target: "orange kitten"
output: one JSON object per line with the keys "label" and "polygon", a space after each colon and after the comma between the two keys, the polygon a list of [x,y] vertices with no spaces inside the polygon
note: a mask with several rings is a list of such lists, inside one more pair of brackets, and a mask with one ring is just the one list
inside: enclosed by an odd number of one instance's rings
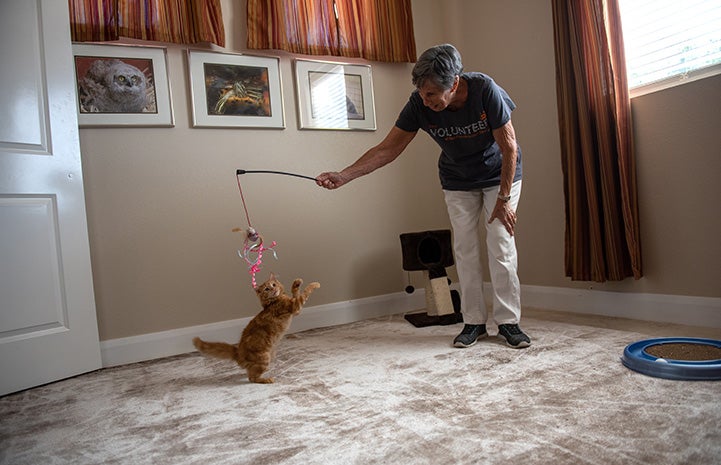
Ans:
{"label": "orange kitten", "polygon": [[206,342],[197,337],[193,339],[194,346],[202,353],[214,357],[234,360],[241,367],[246,369],[250,381],[256,383],[273,383],[274,379],[261,377],[263,373],[267,370],[274,355],[274,347],[289,327],[292,317],[300,313],[302,307],[314,289],[320,288],[320,284],[316,282],[311,283],[301,292],[302,279],[296,279],[292,285],[292,297],[285,294],[282,285],[271,272],[269,279],[255,289],[263,308],[249,323],[243,331],[238,346],[220,342]]}

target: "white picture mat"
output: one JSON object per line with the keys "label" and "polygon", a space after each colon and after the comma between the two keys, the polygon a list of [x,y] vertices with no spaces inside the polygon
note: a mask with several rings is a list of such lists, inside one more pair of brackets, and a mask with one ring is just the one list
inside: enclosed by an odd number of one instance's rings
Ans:
{"label": "white picture mat", "polygon": [[295,60],[296,85],[299,125],[300,129],[367,130],[376,130],[376,125],[371,66],[308,60]]}
{"label": "white picture mat", "polygon": [[[168,77],[166,48],[149,46],[103,45],[79,43],[73,43],[73,57],[90,57],[128,59],[147,59],[152,60],[153,68],[153,81],[154,85],[157,113],[84,113],[78,112],[79,127],[122,126],[149,126],[170,127],[174,126],[170,86]],[[76,75],[76,82],[83,77]]]}
{"label": "white picture mat", "polygon": [[[194,127],[236,127],[259,128],[285,128],[281,80],[279,66],[279,58],[189,50],[188,57]],[[205,64],[213,64],[255,68],[266,68],[268,75],[268,87],[270,103],[270,116],[230,115],[209,114],[208,109]]]}

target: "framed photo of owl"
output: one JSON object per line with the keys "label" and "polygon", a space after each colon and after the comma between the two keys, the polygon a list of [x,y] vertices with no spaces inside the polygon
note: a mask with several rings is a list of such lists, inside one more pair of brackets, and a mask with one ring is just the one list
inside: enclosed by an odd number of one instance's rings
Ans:
{"label": "framed photo of owl", "polygon": [[123,126],[145,126],[170,127],[174,126],[167,67],[166,49],[162,47],[146,46],[102,45],[79,43],[74,43],[73,48],[78,104],[79,127]]}
{"label": "framed photo of owl", "polygon": [[189,50],[188,61],[191,90],[194,127],[237,128],[285,128],[283,101],[278,57],[261,56]]}

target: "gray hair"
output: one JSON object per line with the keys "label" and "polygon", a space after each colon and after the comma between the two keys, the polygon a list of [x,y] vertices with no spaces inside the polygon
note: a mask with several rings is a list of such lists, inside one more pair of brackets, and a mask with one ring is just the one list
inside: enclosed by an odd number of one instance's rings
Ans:
{"label": "gray hair", "polygon": [[417,61],[412,71],[412,83],[418,88],[422,87],[428,80],[444,89],[449,89],[453,86],[456,75],[460,75],[463,71],[463,67],[460,54],[456,48],[450,44],[442,44],[430,48],[423,52]]}

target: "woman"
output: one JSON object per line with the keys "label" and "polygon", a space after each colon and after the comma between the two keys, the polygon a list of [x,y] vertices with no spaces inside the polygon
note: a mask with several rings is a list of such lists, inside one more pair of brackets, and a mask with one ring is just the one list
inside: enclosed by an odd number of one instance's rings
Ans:
{"label": "woman", "polygon": [[493,314],[499,335],[504,337],[508,346],[515,348],[529,347],[531,340],[519,327],[521,312],[516,246],[513,238],[517,216],[516,212],[522,185],[521,154],[510,118],[515,105],[506,92],[487,75],[480,73],[464,73],[460,54],[453,45],[445,44],[427,49],[419,58],[412,72],[412,82],[416,87],[395,123],[384,140],[364,153],[357,161],[339,172],[325,172],[316,177],[317,185],[329,189],[336,189],[393,161],[401,154],[420,129],[428,133],[442,149],[438,163],[440,179],[454,235],[453,246],[461,292],[461,309],[465,323],[462,331],[454,340],[454,347],[469,347],[488,335],[486,328],[488,316],[484,301],[478,230],[481,212],[485,221],[487,250],[493,293]]}

